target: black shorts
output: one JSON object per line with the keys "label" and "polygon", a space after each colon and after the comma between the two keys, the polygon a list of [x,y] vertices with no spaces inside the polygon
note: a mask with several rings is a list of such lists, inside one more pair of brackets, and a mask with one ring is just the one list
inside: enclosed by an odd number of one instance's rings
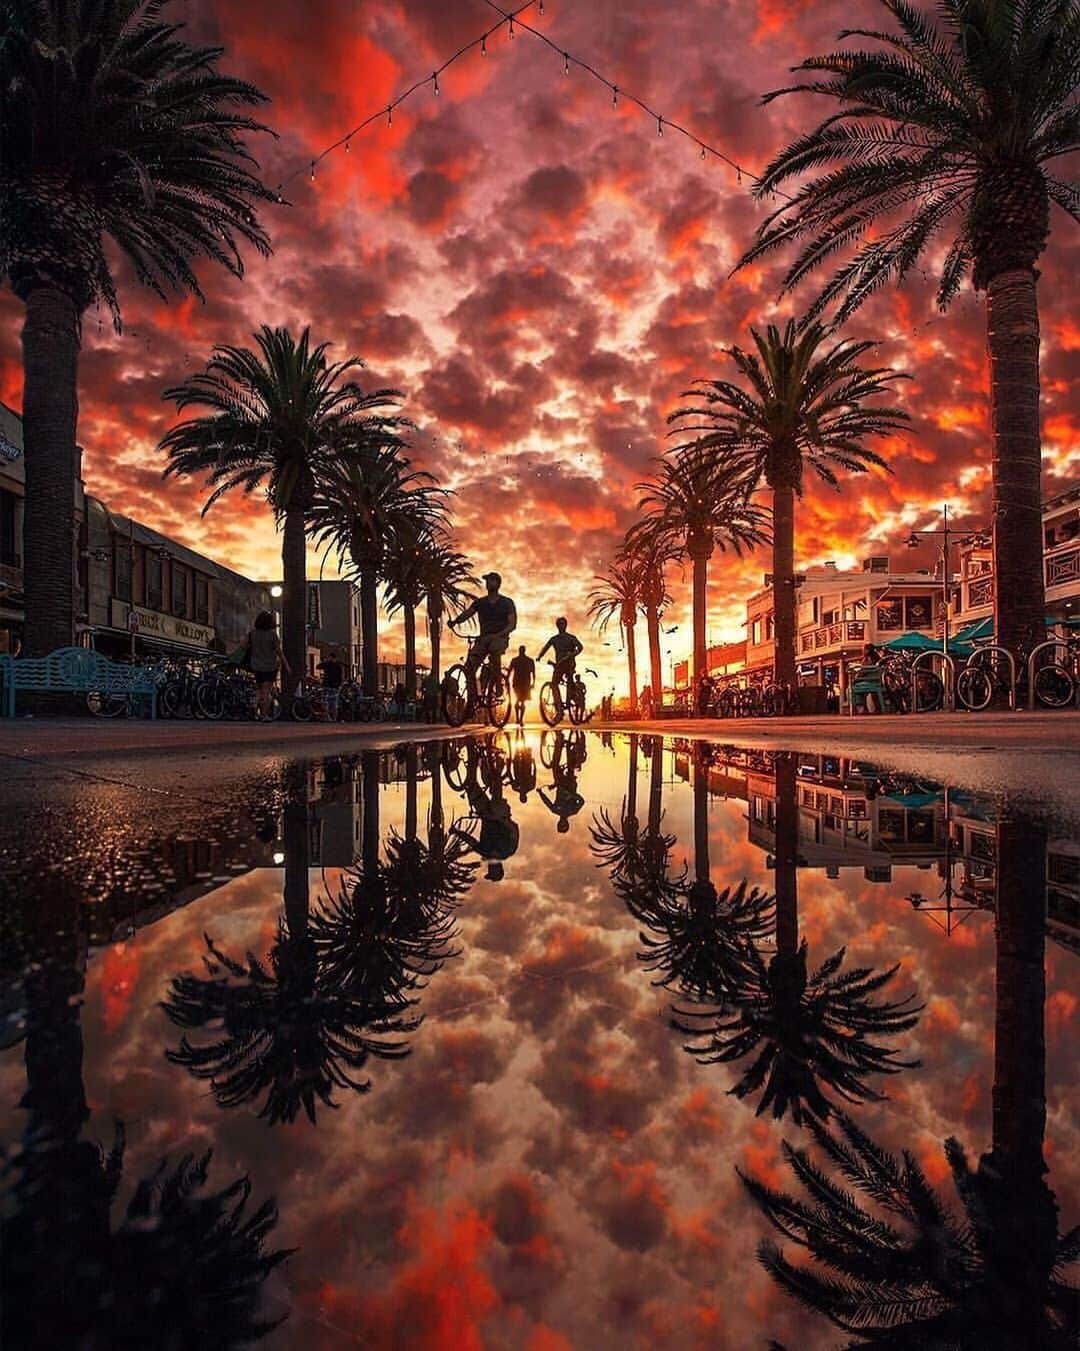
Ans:
{"label": "black shorts", "polygon": [[262,687],[275,684],[278,678],[278,672],[276,668],[272,671],[254,671],[255,682],[257,687]]}

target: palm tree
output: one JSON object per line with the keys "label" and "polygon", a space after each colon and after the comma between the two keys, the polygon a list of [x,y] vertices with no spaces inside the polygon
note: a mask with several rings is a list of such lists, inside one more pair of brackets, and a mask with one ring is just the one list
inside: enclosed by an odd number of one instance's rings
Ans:
{"label": "palm tree", "polygon": [[974,1169],[956,1138],[945,1140],[944,1151],[960,1206],[960,1214],[939,1196],[911,1151],[894,1158],[843,1116],[835,1133],[809,1122],[818,1144],[843,1181],[828,1175],[806,1150],[784,1145],[786,1161],[809,1195],[811,1204],[749,1178],[742,1179],[772,1224],[788,1239],[808,1251],[812,1261],[793,1264],[775,1243],[759,1247],[760,1261],[789,1294],[856,1336],[848,1348],[876,1346],[1001,1351],[1023,1345],[1065,1351],[1080,1340],[1080,1293],[1069,1280],[1069,1268],[1080,1259],[1080,1227],[1059,1235],[1057,1203],[1045,1180],[1045,1042],[1046,830],[1002,803],[997,826],[996,983],[992,1147]]}
{"label": "palm tree", "polygon": [[789,1114],[797,1124],[807,1116],[824,1119],[835,1109],[826,1092],[829,1088],[849,1103],[880,1098],[867,1080],[873,1075],[897,1073],[920,1062],[902,1060],[894,1048],[880,1044],[878,1038],[907,1031],[917,1023],[921,1007],[913,994],[896,1001],[875,1001],[874,996],[893,980],[900,964],[878,973],[866,967],[843,971],[844,948],[834,953],[812,972],[809,967],[807,943],[799,940],[797,885],[798,839],[795,756],[781,752],[776,758],[776,951],[767,964],[756,941],[745,944],[745,976],[730,1006],[715,1014],[679,1010],[675,1025],[706,1040],[686,1046],[702,1063],[731,1063],[754,1057],[730,1092],[741,1099],[763,1090],[756,1111],[759,1116],[770,1108],[775,1119]]}
{"label": "palm tree", "polygon": [[875,346],[872,342],[830,341],[827,328],[812,322],[800,332],[792,319],[783,328],[769,324],[764,335],[751,328],[758,355],[735,346],[726,350],[743,381],[698,380],[685,396],[695,401],[670,416],[701,452],[714,454],[719,462],[755,488],[764,481],[772,497],[772,578],[775,633],[775,680],[792,691],[796,683],[796,583],[794,541],[794,500],[802,495],[805,468],[809,467],[825,482],[838,489],[837,470],[863,472],[872,465],[885,468],[885,461],[865,445],[869,437],[895,434],[909,418],[902,409],[874,405],[869,401],[891,392],[892,383],[905,377],[887,368],[863,368],[858,360]]}
{"label": "palm tree", "polygon": [[629,559],[617,557],[610,565],[606,574],[595,579],[599,584],[590,591],[588,597],[588,613],[599,634],[605,633],[612,621],[617,619],[626,649],[628,669],[630,709],[632,714],[637,710],[637,684],[635,631],[638,608],[640,601],[638,572]]}
{"label": "palm tree", "polygon": [[400,399],[397,391],[382,388],[366,394],[348,374],[364,365],[357,356],[332,364],[326,360],[327,342],[312,348],[309,327],[296,339],[288,329],[264,326],[254,335],[256,349],[216,346],[206,368],[164,393],[182,411],[192,407],[210,409],[208,413],[176,424],[160,442],[169,455],[165,475],[204,476],[211,491],[203,514],[224,495],[238,489],[248,494],[262,488],[278,521],[282,523],[283,651],[295,681],[306,667],[306,527],[319,487],[337,462],[352,464],[376,447],[397,443],[402,420],[383,411]]}
{"label": "palm tree", "polygon": [[443,620],[448,611],[452,617],[465,607],[468,596],[481,585],[471,574],[471,565],[466,556],[455,549],[451,543],[439,536],[428,534],[425,538],[420,560],[421,588],[426,602],[431,658],[431,676],[437,684],[441,677],[441,641]]}
{"label": "palm tree", "polygon": [[339,458],[318,483],[311,512],[311,526],[316,541],[336,548],[339,560],[353,567],[359,579],[361,596],[362,678],[365,694],[374,695],[378,689],[378,588],[387,548],[398,532],[414,532],[422,527],[433,533],[443,520],[441,501],[445,494],[430,474],[413,469],[395,436],[385,436],[380,443],[368,447],[360,457]]}
{"label": "palm tree", "polygon": [[382,574],[385,585],[385,606],[389,614],[402,612],[405,643],[405,684],[407,697],[415,700],[417,689],[416,631],[416,613],[424,598],[422,560],[429,539],[423,522],[403,520],[388,541],[382,563]]}
{"label": "palm tree", "polygon": [[729,544],[738,555],[766,539],[766,514],[748,501],[751,484],[709,451],[689,446],[660,459],[654,480],[636,485],[643,494],[639,507],[648,514],[631,532],[635,542],[643,536],[651,538],[674,557],[691,559],[693,574],[693,680],[697,687],[706,673],[706,592],[708,563],[716,548],[725,549]]}
{"label": "palm tree", "polygon": [[276,198],[258,179],[247,143],[250,134],[267,130],[247,112],[266,100],[258,88],[220,72],[221,48],[195,47],[182,39],[180,26],[162,22],[156,0],[112,0],[110,4],[86,5],[73,0],[11,0],[0,29],[0,86],[4,91],[3,134],[0,138],[0,273],[25,306],[23,333],[26,496],[24,530],[27,654],[36,656],[72,643],[75,629],[78,368],[83,313],[95,302],[105,302],[119,325],[119,301],[106,239],[126,258],[136,279],[159,294],[201,292],[195,268],[204,258],[242,275],[241,245],[269,254],[269,240],[255,213],[256,205]]}
{"label": "palm tree", "polygon": [[901,281],[932,250],[942,257],[938,303],[945,310],[970,272],[975,291],[986,291],[992,435],[996,639],[1015,653],[1045,637],[1041,517],[1037,262],[1049,238],[1051,202],[1080,220],[1080,197],[1075,186],[1051,173],[1052,162],[1080,148],[1076,90],[1080,72],[1080,14],[1073,0],[936,0],[937,21],[904,0],[881,0],[897,27],[888,33],[847,30],[840,36],[865,39],[874,46],[809,58],[796,69],[812,72],[808,81],[766,96],[808,92],[836,101],[839,109],[777,154],[755,185],[755,195],[769,199],[792,180],[796,190],[765,218],[744,264],[792,242],[799,250],[784,276],[786,289],[837,257],[842,261],[809,311],[810,318],[836,300],[840,322],[883,285]]}
{"label": "palm tree", "polygon": [[645,616],[650,662],[650,688],[654,707],[662,702],[663,685],[662,652],[660,629],[661,616],[672,601],[666,583],[666,566],[673,558],[673,552],[663,539],[648,535],[634,536],[628,533],[618,557],[625,557],[636,574],[640,607]]}
{"label": "palm tree", "polygon": [[[321,955],[318,938],[320,917],[309,914],[309,823],[306,795],[297,783],[284,809],[284,912],[267,965],[249,953],[244,964],[228,956],[207,936],[206,977],[185,972],[174,977],[163,1007],[171,1021],[186,1030],[178,1048],[167,1052],[168,1059],[209,1082],[220,1107],[229,1108],[264,1097],[258,1114],[270,1124],[294,1121],[302,1107],[312,1124],[316,1122],[317,1101],[334,1108],[334,1089],[366,1092],[371,1082],[355,1077],[371,1055],[393,1059],[409,1053],[402,1036],[414,1028],[413,1020],[402,1017],[395,991],[383,988],[377,980],[361,990],[357,982],[346,989]],[[192,1042],[188,1030],[219,1029],[210,1042]],[[354,958],[362,966],[363,954]]]}

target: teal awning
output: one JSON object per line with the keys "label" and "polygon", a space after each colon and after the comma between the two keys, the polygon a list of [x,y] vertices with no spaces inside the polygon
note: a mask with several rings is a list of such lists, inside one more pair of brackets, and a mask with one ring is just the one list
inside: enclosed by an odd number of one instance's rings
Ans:
{"label": "teal awning", "polygon": [[[898,636],[883,645],[884,649],[894,651],[941,652],[941,640],[930,635],[922,633],[908,632]],[[954,655],[967,655],[970,650],[963,642],[961,635],[956,635],[949,640],[949,651]]]}
{"label": "teal awning", "polygon": [[966,626],[953,636],[956,642],[969,642],[984,641],[992,639],[994,630],[993,616],[991,615]]}

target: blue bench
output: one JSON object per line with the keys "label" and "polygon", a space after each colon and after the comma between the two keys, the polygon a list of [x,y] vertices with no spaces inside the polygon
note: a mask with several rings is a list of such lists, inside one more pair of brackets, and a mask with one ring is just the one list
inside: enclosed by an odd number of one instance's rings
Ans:
{"label": "blue bench", "polygon": [[152,719],[157,717],[157,687],[153,676],[143,668],[116,664],[89,648],[69,647],[56,650],[42,658],[0,657],[0,681],[2,685],[2,716],[16,716],[16,696],[18,691],[37,693],[97,694],[125,697],[143,696],[148,700]]}

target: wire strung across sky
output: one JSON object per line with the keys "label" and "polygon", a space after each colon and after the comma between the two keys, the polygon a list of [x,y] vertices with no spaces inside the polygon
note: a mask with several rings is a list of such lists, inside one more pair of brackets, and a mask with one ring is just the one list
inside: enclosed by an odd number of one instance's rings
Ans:
{"label": "wire strung across sky", "polygon": [[752,182],[758,182],[758,175],[735,160],[685,126],[657,110],[636,95],[610,80],[591,64],[558,45],[543,32],[519,16],[535,6],[541,16],[545,11],[544,0],[527,0],[516,8],[507,10],[492,0],[483,1],[501,17],[490,28],[460,47],[431,73],[420,78],[317,154],[285,176],[275,187],[279,202],[283,200],[282,189],[306,172],[314,180],[318,166],[335,151],[342,148],[348,153],[351,140],[368,127],[385,120],[385,125],[393,126],[393,111],[420,90],[430,87],[435,97],[440,94],[439,76],[464,56],[478,48],[482,56],[487,56],[487,40],[505,27],[512,41],[518,28],[537,38],[560,57],[566,77],[575,68],[585,73],[607,89],[611,95],[613,107],[618,107],[620,98],[640,108],[655,124],[658,136],[662,137],[669,131],[681,136],[698,148],[702,159],[714,158],[734,170],[740,183],[744,175]]}

